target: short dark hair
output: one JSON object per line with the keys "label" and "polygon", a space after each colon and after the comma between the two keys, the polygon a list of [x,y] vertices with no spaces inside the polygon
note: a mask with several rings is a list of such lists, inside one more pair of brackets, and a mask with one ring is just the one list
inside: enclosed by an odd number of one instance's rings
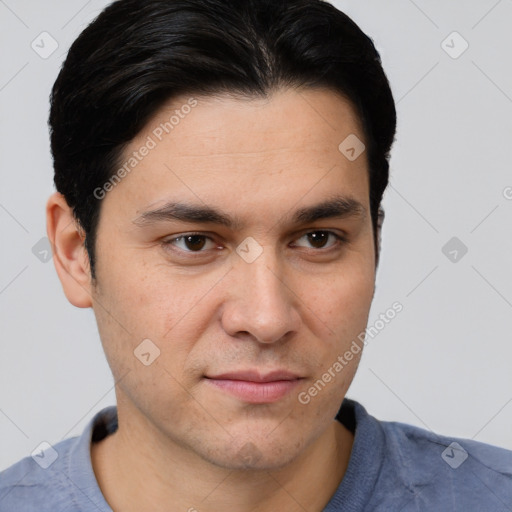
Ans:
{"label": "short dark hair", "polygon": [[371,39],[346,15],[327,2],[320,0],[118,0],[109,5],[79,36],[71,46],[52,90],[49,120],[56,188],[65,198],[84,233],[93,279],[96,230],[99,219],[101,201],[93,192],[112,177],[120,164],[123,150],[165,102],[181,94],[213,95],[219,93],[230,93],[249,97],[267,97],[274,90],[284,87],[303,88],[326,87],[337,92],[350,101],[362,123],[369,169],[371,215],[375,238],[380,205],[389,175],[389,152],[395,136],[396,116],[394,100],[377,51]]}

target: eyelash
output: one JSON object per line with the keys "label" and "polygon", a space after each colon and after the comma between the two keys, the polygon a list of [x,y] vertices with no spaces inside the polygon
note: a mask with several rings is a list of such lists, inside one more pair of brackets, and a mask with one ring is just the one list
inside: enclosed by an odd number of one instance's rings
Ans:
{"label": "eyelash", "polygon": [[[322,233],[331,235],[336,239],[336,243],[326,249],[322,248],[318,249],[312,248],[311,250],[317,253],[326,253],[339,247],[346,242],[346,238],[344,236],[340,235],[333,231],[327,230],[316,230],[309,231],[300,236],[298,240],[313,233]],[[208,239],[214,242],[213,238],[202,233],[191,232],[180,235],[171,239],[163,240],[162,245],[166,248],[169,246],[173,246],[175,242],[190,236],[196,236]],[[187,255],[191,258],[200,257],[208,251],[206,250],[193,251],[180,249],[171,249]]]}

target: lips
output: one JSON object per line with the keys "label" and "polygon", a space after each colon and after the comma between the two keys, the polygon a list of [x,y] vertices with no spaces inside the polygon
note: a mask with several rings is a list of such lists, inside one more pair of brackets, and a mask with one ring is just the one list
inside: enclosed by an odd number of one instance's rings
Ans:
{"label": "lips", "polygon": [[217,380],[233,380],[253,382],[260,383],[280,381],[287,381],[299,379],[300,376],[286,370],[276,370],[264,374],[253,370],[249,370],[247,371],[238,371],[226,373],[210,377],[209,378]]}
{"label": "lips", "polygon": [[292,391],[302,379],[298,374],[285,370],[278,370],[262,373],[255,370],[243,370],[210,376],[206,376],[206,382],[210,384],[220,391],[228,394],[246,403],[269,403],[276,402],[282,399]]}

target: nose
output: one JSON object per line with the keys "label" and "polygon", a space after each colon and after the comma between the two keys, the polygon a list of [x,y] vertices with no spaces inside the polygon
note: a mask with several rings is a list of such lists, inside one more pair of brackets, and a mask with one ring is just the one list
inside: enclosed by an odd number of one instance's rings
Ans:
{"label": "nose", "polygon": [[293,291],[291,283],[287,282],[287,276],[283,271],[272,251],[267,248],[254,262],[248,263],[240,258],[235,263],[230,273],[229,296],[224,305],[222,316],[222,325],[226,332],[234,337],[250,337],[260,343],[271,344],[290,337],[292,333],[298,332],[301,319],[298,310],[299,299]]}

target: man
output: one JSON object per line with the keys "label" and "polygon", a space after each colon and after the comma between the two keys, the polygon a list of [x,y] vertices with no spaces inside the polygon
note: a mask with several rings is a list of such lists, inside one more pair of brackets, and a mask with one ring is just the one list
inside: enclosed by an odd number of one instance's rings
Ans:
{"label": "man", "polygon": [[0,474],[0,511],[196,511],[478,510],[499,511],[512,510],[512,452],[472,441],[443,437],[412,426],[376,421],[360,404],[344,398],[357,370],[374,290],[382,216],[380,204],[388,179],[388,159],[397,124],[393,98],[374,45],[347,16],[321,0],[119,0],[108,7],[74,42],[53,89],[50,122],[57,192],[47,202],[48,235],[54,248],[54,262],[66,296],[73,305],[94,310],[103,347],[116,383],[117,406],[99,411],[80,437],[66,440],[41,453],[38,465],[30,456]]}

